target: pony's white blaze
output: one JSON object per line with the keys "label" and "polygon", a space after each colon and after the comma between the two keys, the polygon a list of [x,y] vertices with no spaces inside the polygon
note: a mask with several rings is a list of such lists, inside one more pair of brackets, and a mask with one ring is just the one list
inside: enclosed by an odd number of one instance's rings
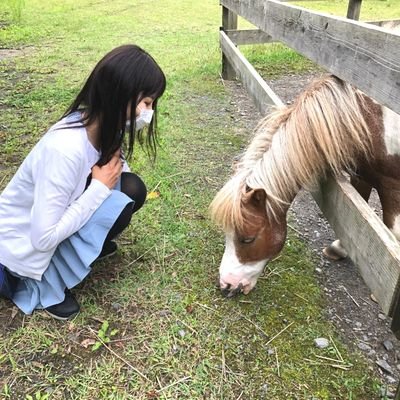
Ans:
{"label": "pony's white blaze", "polygon": [[400,116],[396,113],[389,109],[383,106],[384,137],[386,149],[388,155],[400,155]]}
{"label": "pony's white blaze", "polygon": [[244,294],[248,294],[256,284],[258,278],[261,274],[268,260],[263,260],[245,264],[241,263],[236,253],[234,242],[232,235],[227,235],[226,238],[225,249],[220,266],[220,285],[221,289],[226,289],[229,285],[233,288],[236,288],[240,285],[242,285],[242,291]]}

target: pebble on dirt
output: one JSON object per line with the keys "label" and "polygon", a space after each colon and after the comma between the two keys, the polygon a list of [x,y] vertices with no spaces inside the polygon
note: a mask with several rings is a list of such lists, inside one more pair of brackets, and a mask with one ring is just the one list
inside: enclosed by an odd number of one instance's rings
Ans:
{"label": "pebble on dirt", "polygon": [[315,340],[314,338],[314,343],[317,348],[321,348],[321,349],[325,348],[329,346],[329,340],[325,338],[316,338]]}

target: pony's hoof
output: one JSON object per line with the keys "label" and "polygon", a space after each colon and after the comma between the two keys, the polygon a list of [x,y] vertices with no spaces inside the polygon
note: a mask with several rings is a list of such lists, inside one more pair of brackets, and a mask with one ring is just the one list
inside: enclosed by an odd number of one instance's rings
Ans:
{"label": "pony's hoof", "polygon": [[328,258],[334,261],[337,261],[343,259],[347,257],[347,253],[345,249],[337,242],[339,241],[335,241],[330,245],[328,246],[323,249],[323,255]]}

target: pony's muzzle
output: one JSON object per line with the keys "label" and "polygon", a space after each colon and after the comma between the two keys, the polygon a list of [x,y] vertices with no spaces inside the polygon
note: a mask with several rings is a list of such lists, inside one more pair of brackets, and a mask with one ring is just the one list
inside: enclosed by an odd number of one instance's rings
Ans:
{"label": "pony's muzzle", "polygon": [[234,297],[242,292],[243,288],[243,286],[241,283],[234,289],[229,291],[229,292],[226,296],[227,298],[231,298]]}
{"label": "pony's muzzle", "polygon": [[221,289],[221,291],[224,297],[229,298],[235,297],[236,295],[240,294],[243,290],[243,285],[242,283],[238,283],[240,284],[235,288],[232,289],[231,285],[229,284]]}

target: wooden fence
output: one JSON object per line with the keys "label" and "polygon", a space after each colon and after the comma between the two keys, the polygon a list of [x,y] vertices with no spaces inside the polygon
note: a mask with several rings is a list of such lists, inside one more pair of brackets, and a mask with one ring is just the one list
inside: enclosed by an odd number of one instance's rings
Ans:
{"label": "wooden fence", "polygon": [[[400,114],[400,35],[384,28],[390,22],[386,21],[367,23],[316,12],[292,5],[288,1],[266,0],[219,0],[222,7],[222,27],[220,33],[220,41],[223,57],[222,73],[224,79],[240,78],[261,113],[265,113],[268,105],[283,105],[279,98],[240,52],[236,45],[280,41],[307,57],[338,77],[354,85],[383,105]],[[371,290],[384,312],[392,318],[392,331],[400,339],[400,246],[392,234],[346,179],[331,179],[321,183],[319,189],[312,195],[359,270],[364,280]],[[360,12],[361,0],[350,0],[347,15],[356,20]],[[238,15],[243,17],[254,25],[257,29],[237,30]],[[391,27],[400,25],[400,21],[390,21]]]}

